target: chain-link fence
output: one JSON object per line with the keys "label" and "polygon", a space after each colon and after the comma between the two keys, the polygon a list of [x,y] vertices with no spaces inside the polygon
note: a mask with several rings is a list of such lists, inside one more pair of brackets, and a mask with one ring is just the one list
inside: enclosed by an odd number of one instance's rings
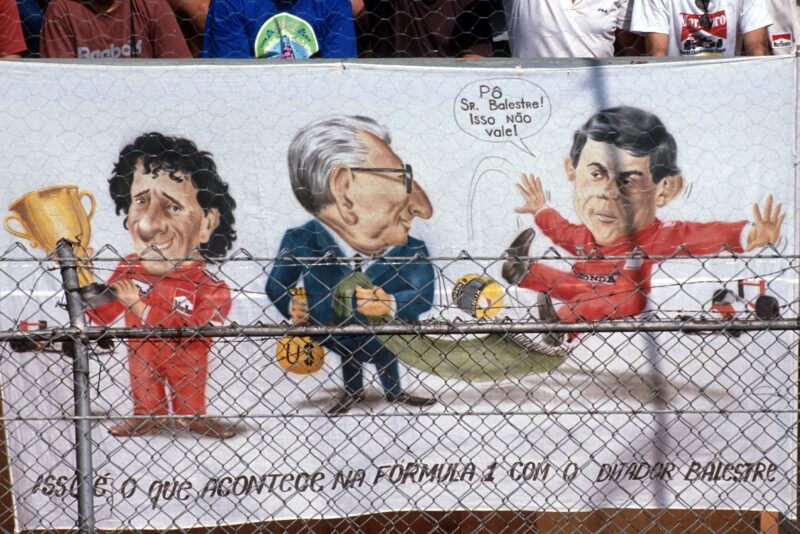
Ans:
{"label": "chain-link fence", "polygon": [[792,527],[797,507],[797,387],[796,58],[634,64],[586,62],[476,65],[356,62],[157,64],[2,62],[0,162],[6,177],[0,263],[0,336],[5,452],[5,513],[20,531],[71,529],[125,531],[474,532],[743,532]]}
{"label": "chain-link fence", "polygon": [[[359,531],[358,521],[330,518],[403,509],[430,510],[383,516],[385,531],[414,532],[418,524],[446,524],[459,509],[469,511],[456,525],[502,532],[570,532],[577,528],[632,532],[643,525],[675,532],[758,532],[761,516],[707,515],[717,508],[776,511],[786,526],[796,507],[796,384],[798,259],[767,249],[756,255],[636,257],[652,266],[652,275],[608,293],[603,286],[563,302],[558,288],[572,275],[566,272],[553,285],[552,300],[530,298],[534,292],[486,276],[501,267],[505,277],[521,264],[527,272],[575,258],[529,257],[509,253],[499,257],[369,258],[374,264],[386,261],[396,277],[423,262],[436,272],[428,319],[410,322],[381,317],[357,321],[359,303],[351,284],[361,276],[354,258],[255,258],[242,251],[209,269],[202,283],[186,272],[155,277],[146,289],[136,263],[105,248],[93,259],[93,271],[129,269],[139,299],[156,308],[166,286],[192,280],[193,288],[160,323],[126,327],[113,322],[97,327],[110,294],[123,301],[125,285],[86,287],[87,263],[75,261],[70,244],[61,242],[61,262],[39,260],[22,246],[8,250],[1,260],[4,286],[16,288],[3,296],[3,316],[18,326],[3,333],[4,417],[17,522],[24,529],[108,528],[136,530],[245,525],[295,517],[328,521],[334,531]],[[312,303],[325,305],[309,291],[285,290],[273,304],[264,290],[265,280],[294,265],[344,268],[352,273],[329,291],[350,314],[336,324],[317,324]],[[245,299],[262,311],[247,324],[177,324],[173,317],[196,314],[206,301],[220,315]],[[284,295],[305,311],[307,318],[278,324],[268,319]],[[611,507],[640,509],[636,517],[611,511],[605,528],[580,510]],[[380,361],[382,348],[389,348],[400,362],[402,390],[392,391],[397,361]],[[346,382],[355,357],[368,378],[361,386]],[[213,288],[228,287],[227,297],[213,297]],[[137,301],[115,313],[136,314]],[[253,272],[252,282],[243,286],[241,272]],[[396,299],[393,315],[402,316],[403,301]],[[627,257],[602,259],[615,264],[633,261]],[[642,297],[642,310],[624,307]]]}

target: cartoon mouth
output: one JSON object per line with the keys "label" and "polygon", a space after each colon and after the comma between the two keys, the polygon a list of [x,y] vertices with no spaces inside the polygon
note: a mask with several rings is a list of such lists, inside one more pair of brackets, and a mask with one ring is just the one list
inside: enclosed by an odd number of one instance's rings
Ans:
{"label": "cartoon mouth", "polygon": [[147,246],[147,250],[150,251],[159,252],[163,254],[172,246],[173,241],[169,239],[169,241],[161,243],[152,243]]}
{"label": "cartoon mouth", "polygon": [[613,212],[605,210],[599,210],[594,213],[594,217],[599,221],[606,224],[615,223],[617,220],[617,216]]}

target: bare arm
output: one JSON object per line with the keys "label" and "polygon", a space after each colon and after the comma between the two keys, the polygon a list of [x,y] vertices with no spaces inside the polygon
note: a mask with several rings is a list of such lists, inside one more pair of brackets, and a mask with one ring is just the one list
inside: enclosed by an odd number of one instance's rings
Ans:
{"label": "bare arm", "polygon": [[767,27],[764,27],[742,34],[742,50],[745,55],[752,56],[761,56],[770,55],[768,35]]}
{"label": "bare arm", "polygon": [[651,56],[668,56],[669,40],[669,35],[660,33],[647,33],[645,36],[645,40],[647,52]]}
{"label": "bare arm", "polygon": [[615,47],[617,51],[616,55],[621,56],[638,56],[645,55],[646,51],[644,42],[644,38],[640,35],[629,31],[618,29],[616,33]]}
{"label": "bare arm", "polygon": [[370,30],[369,16],[366,9],[365,5],[364,0],[351,0],[351,3],[353,18],[356,22],[356,23],[362,30],[366,31]]}
{"label": "bare arm", "polygon": [[192,24],[198,33],[204,33],[206,21],[210,0],[168,0],[170,5],[177,15],[184,19],[188,19]]}

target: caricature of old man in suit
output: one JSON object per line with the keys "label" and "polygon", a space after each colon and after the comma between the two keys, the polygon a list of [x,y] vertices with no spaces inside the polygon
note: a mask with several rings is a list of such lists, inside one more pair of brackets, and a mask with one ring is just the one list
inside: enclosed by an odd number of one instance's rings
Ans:
{"label": "caricature of old man in suit", "polygon": [[[279,258],[268,277],[266,294],[282,314],[296,323],[306,321],[320,325],[341,325],[381,317],[413,322],[433,305],[435,275],[424,242],[408,235],[414,217],[431,218],[432,207],[426,193],[413,178],[410,165],[404,163],[392,149],[390,135],[386,128],[370,118],[359,116],[333,116],[308,124],[297,133],[289,146],[288,163],[293,192],[300,203],[314,218],[304,225],[287,230],[280,245]],[[365,398],[362,370],[364,363],[375,364],[387,401],[416,406],[428,406],[436,400],[410,395],[401,388],[397,356],[372,335],[348,336],[334,335],[318,340],[327,348],[340,356],[344,393],[329,411],[329,415],[344,414]],[[372,287],[358,287],[353,294],[350,316],[343,316],[334,304],[334,290],[356,272],[364,272]],[[308,303],[292,296],[289,291],[303,281]]]}

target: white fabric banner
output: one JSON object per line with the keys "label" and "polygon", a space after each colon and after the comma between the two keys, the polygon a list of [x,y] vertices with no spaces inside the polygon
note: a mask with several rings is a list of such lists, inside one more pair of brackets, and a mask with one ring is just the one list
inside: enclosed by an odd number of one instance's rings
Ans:
{"label": "white fabric banner", "polygon": [[[317,314],[313,278],[333,288],[314,267],[298,273],[271,258],[314,255],[301,232],[308,231],[344,256],[400,249],[404,258],[425,247],[432,270],[424,303],[377,281],[375,257],[363,273],[390,294],[390,316],[408,320],[473,320],[452,292],[463,274],[487,275],[501,287],[503,303],[476,298],[488,321],[538,321],[537,295],[549,293],[561,322],[688,318],[692,321],[755,317],[757,302],[776,304],[781,318],[797,317],[797,230],[795,188],[796,59],[776,58],[587,67],[580,62],[559,68],[381,65],[354,63],[132,65],[0,62],[0,160],[7,231],[0,231],[0,320],[4,329],[68,325],[60,279],[29,226],[50,213],[28,197],[33,215],[22,215],[18,198],[68,184],[90,221],[89,247],[97,254],[93,277],[106,282],[124,255],[177,250],[187,235],[220,228],[208,209],[180,227],[193,199],[180,197],[193,183],[141,171],[128,187],[126,208],[114,204],[112,179],[124,148],[152,131],[191,141],[210,155],[235,204],[235,235],[222,263],[208,263],[186,278],[232,296],[220,303],[207,291],[200,300],[174,283],[170,317],[193,317],[207,300],[214,306],[201,324],[278,324],[290,305],[269,293],[268,278],[288,287],[304,286]],[[438,339],[432,351],[454,364],[426,369],[417,348],[380,341],[399,358],[399,384],[385,384],[373,361],[364,364],[364,394],[343,416],[326,415],[344,392],[340,358],[328,344],[323,369],[308,375],[288,374],[276,360],[278,339],[211,339],[207,362],[189,364],[205,385],[180,407],[174,377],[176,355],[154,344],[97,352],[91,360],[96,519],[98,528],[172,528],[297,518],[322,518],[407,509],[585,510],[615,507],[777,510],[792,516],[796,496],[797,335],[789,330],[740,333],[581,333],[561,341],[551,360],[498,371],[449,359],[442,343],[460,347],[456,338]],[[71,359],[55,353],[4,349],[0,369],[18,528],[72,528],[76,517]],[[360,133],[360,160],[325,169],[320,193],[308,194],[323,207],[313,215],[299,202],[291,183],[286,154],[294,137],[321,119],[362,116],[388,130],[392,145]],[[139,414],[180,415],[205,412],[234,433],[225,440],[164,426],[140,436],[116,437],[108,431],[131,415],[134,400]],[[525,228],[536,229],[529,255],[552,258],[533,264],[519,284],[503,280],[504,251]],[[136,396],[136,360],[149,350],[148,368],[165,387],[168,406],[147,413],[148,399]],[[345,150],[326,137],[333,125],[309,133],[307,149]],[[386,399],[401,391],[437,402],[422,408]],[[600,263],[582,243],[593,243],[626,258]],[[139,312],[115,289],[129,316],[105,324],[122,326]],[[145,300],[163,288],[154,282],[133,290]],[[592,119],[586,142],[576,148],[574,134]],[[138,325],[154,323],[157,304],[148,305]],[[413,181],[405,183],[404,164],[413,167]],[[542,335],[529,335],[535,346],[545,347]],[[663,143],[638,153],[629,147]],[[150,209],[162,209],[157,229]],[[302,153],[297,168],[313,167]],[[424,268],[394,278],[423,276]]]}

